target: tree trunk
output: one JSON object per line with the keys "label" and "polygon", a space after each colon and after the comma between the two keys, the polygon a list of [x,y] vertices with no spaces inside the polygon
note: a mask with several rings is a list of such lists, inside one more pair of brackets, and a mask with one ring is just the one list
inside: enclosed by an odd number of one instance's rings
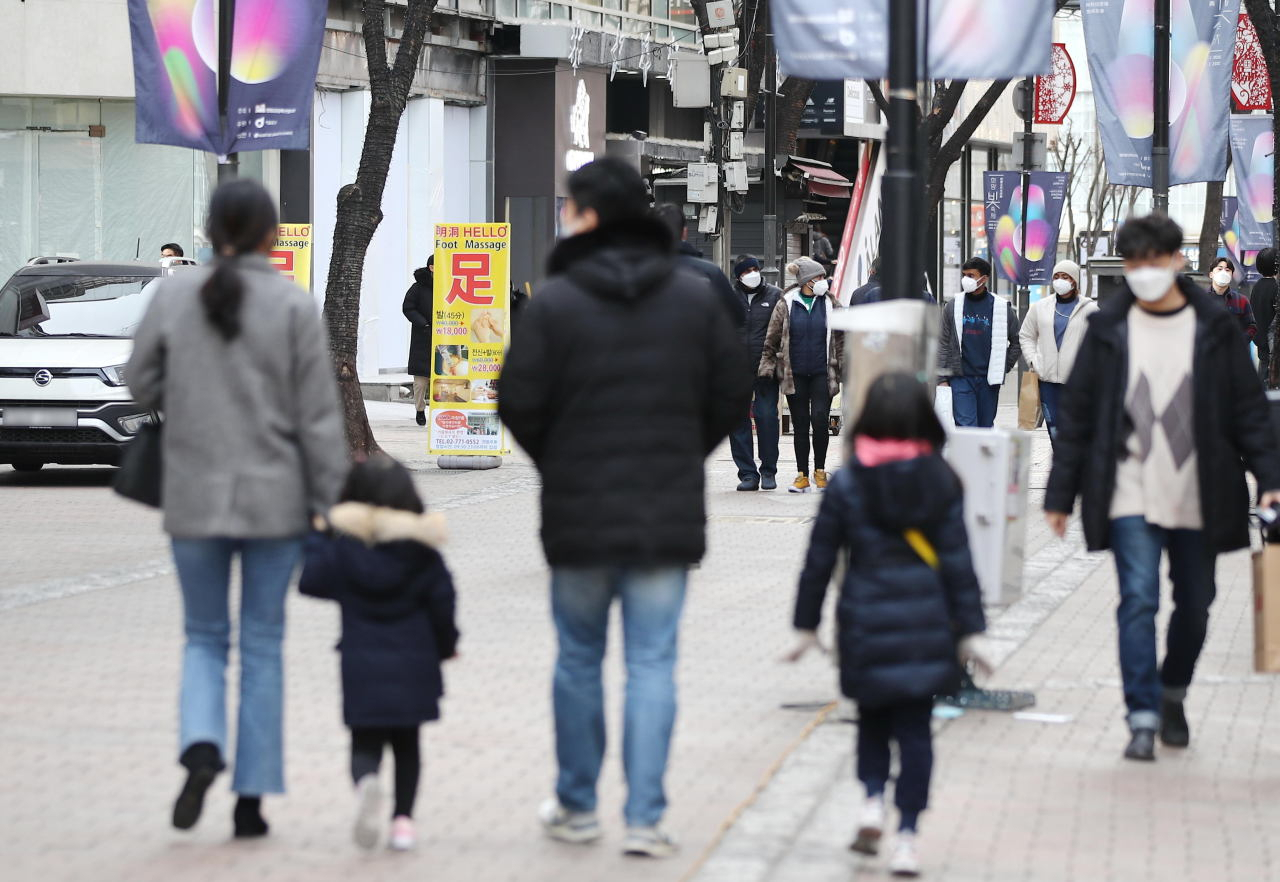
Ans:
{"label": "tree trunk", "polygon": [[1199,239],[1199,269],[1204,272],[1210,266],[1216,257],[1220,232],[1220,224],[1222,208],[1224,181],[1209,181],[1207,185],[1204,210]]}
{"label": "tree trunk", "polygon": [[[925,121],[923,134],[929,162],[929,171],[926,189],[927,225],[934,221],[945,193],[946,180],[950,167],[962,157],[965,146],[1007,87],[1010,81],[1003,80],[993,82],[948,139],[943,143],[945,130],[955,114],[961,95],[945,95],[937,101]],[[953,81],[947,88],[963,92],[966,81]]]}
{"label": "tree trunk", "polygon": [[385,26],[385,0],[364,0],[362,7],[363,33],[370,81],[371,107],[356,181],[339,189],[333,247],[326,288],[324,312],[329,332],[331,352],[341,395],[349,451],[356,456],[365,456],[378,450],[368,421],[358,377],[357,360],[360,305],[363,273],[368,247],[382,219],[381,203],[399,126],[417,68],[427,28],[438,0],[408,0],[402,36],[393,67],[388,65]]}
{"label": "tree trunk", "polygon": [[797,151],[798,133],[806,105],[811,95],[814,85],[812,80],[789,77],[783,84],[777,103],[778,123],[777,135],[779,153],[793,156]]}

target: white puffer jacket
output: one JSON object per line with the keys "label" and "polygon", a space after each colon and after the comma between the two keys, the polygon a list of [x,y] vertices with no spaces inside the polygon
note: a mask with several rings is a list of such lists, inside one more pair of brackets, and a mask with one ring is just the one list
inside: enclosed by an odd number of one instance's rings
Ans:
{"label": "white puffer jacket", "polygon": [[1066,383],[1087,330],[1089,316],[1099,309],[1094,300],[1080,296],[1068,322],[1061,349],[1057,347],[1054,331],[1055,310],[1059,308],[1056,296],[1050,294],[1031,305],[1024,320],[1019,334],[1023,356],[1044,382]]}

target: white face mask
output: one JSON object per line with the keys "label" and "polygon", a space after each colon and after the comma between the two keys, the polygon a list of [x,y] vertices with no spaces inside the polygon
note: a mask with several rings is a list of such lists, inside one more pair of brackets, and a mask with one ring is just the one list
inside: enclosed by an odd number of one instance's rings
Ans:
{"label": "white face mask", "polygon": [[741,276],[741,281],[744,286],[749,289],[755,289],[759,287],[763,278],[759,271],[750,271]]}
{"label": "white face mask", "polygon": [[1075,288],[1075,284],[1071,280],[1063,279],[1053,279],[1052,286],[1057,296],[1066,296]]}
{"label": "white face mask", "polygon": [[1225,269],[1219,269],[1213,273],[1212,280],[1215,285],[1221,288],[1227,288],[1230,284],[1233,278],[1232,273]]}
{"label": "white face mask", "polygon": [[820,279],[813,283],[812,292],[813,296],[818,297],[822,297],[826,296],[829,290],[829,285],[828,281],[824,279]]}
{"label": "white face mask", "polygon": [[1147,266],[1125,271],[1125,278],[1130,288],[1138,299],[1144,302],[1155,302],[1163,298],[1174,284],[1176,277],[1176,271],[1171,267]]}
{"label": "white face mask", "polygon": [[962,290],[967,294],[976,292],[980,285],[979,280],[968,276],[962,276],[961,281]]}

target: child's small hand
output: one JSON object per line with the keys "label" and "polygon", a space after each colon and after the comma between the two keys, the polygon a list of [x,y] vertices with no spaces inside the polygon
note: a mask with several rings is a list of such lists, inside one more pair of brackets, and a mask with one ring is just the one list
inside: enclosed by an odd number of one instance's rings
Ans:
{"label": "child's small hand", "polygon": [[784,662],[796,662],[811,650],[815,648],[825,653],[826,651],[819,640],[816,631],[802,630],[797,630],[797,644],[781,658]]}
{"label": "child's small hand", "polygon": [[990,648],[985,638],[978,634],[972,634],[964,637],[958,642],[957,657],[963,667],[972,664],[974,668],[985,676],[991,676],[994,672],[994,666],[990,659]]}

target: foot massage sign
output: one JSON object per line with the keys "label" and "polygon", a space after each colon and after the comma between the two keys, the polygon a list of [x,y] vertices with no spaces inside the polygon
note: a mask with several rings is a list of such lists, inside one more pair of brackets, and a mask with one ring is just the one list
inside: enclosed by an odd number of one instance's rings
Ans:
{"label": "foot massage sign", "polygon": [[434,455],[507,453],[505,434],[498,417],[498,382],[510,333],[509,294],[510,225],[503,223],[436,224],[435,245],[434,306],[432,320],[432,365],[429,394],[429,452]]}

